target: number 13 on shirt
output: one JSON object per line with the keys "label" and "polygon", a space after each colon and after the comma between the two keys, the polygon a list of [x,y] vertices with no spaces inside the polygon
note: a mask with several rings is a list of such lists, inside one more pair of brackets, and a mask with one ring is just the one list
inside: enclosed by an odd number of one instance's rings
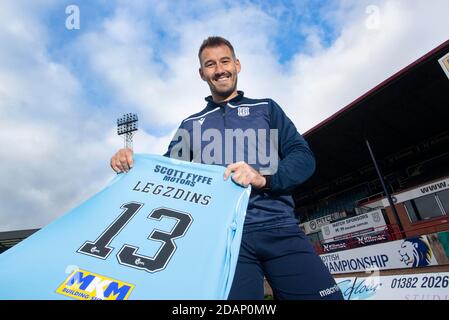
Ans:
{"label": "number 13 on shirt", "polygon": [[[139,248],[128,244],[124,244],[117,254],[118,262],[123,265],[133,268],[147,271],[151,273],[164,270],[177,248],[174,240],[183,237],[190,226],[193,219],[189,213],[182,212],[167,208],[156,208],[149,214],[148,218],[160,221],[163,217],[176,219],[176,223],[173,229],[169,233],[154,229],[149,236],[150,240],[162,242],[162,245],[154,257],[149,257],[138,253]],[[123,229],[144,205],[143,203],[135,202],[129,202],[121,206],[122,212],[116,220],[94,241],[86,241],[77,252],[102,259],[107,259],[109,255],[114,249],[110,245],[112,241]]]}

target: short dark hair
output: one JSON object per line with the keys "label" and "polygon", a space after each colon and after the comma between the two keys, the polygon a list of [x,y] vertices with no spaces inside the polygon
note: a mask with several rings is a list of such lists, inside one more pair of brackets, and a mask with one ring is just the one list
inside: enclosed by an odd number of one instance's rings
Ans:
{"label": "short dark hair", "polygon": [[218,36],[209,36],[208,38],[204,40],[199,49],[198,56],[201,62],[201,54],[202,52],[205,48],[216,47],[223,45],[226,45],[231,51],[232,55],[234,59],[236,58],[234,49],[231,43],[226,39],[222,37]]}

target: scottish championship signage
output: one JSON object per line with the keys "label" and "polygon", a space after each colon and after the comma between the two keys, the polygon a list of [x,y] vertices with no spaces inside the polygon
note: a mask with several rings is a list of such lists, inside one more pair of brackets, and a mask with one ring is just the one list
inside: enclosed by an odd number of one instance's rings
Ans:
{"label": "scottish championship signage", "polygon": [[79,206],[7,251],[0,255],[0,299],[75,299],[90,300],[105,299],[112,300],[135,299],[226,299],[231,286],[235,269],[250,190],[237,185],[230,179],[223,181],[224,167],[185,162],[160,156],[135,155],[133,168],[128,173],[119,175],[103,190]]}
{"label": "scottish championship signage", "polygon": [[357,272],[362,272],[375,269],[382,270],[406,268],[413,268],[434,265],[438,265],[426,236],[415,237],[358,248],[320,255],[321,258],[332,274],[337,274]]}

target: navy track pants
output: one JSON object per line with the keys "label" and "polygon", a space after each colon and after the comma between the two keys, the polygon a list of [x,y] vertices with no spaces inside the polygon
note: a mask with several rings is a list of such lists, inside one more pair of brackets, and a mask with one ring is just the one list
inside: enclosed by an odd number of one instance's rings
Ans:
{"label": "navy track pants", "polygon": [[264,299],[264,275],[272,288],[275,299],[302,300],[343,300],[343,296],[330,273],[320,258],[315,252],[310,242],[298,226],[293,226],[243,233],[242,241],[237,265],[230,293],[228,297],[229,300],[259,300]]}

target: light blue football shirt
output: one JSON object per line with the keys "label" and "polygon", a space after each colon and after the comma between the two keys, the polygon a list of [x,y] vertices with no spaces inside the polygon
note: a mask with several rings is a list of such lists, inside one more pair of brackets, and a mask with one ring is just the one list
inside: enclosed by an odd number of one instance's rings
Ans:
{"label": "light blue football shirt", "polygon": [[226,299],[229,293],[237,261],[250,189],[236,185],[231,179],[223,180],[224,167],[186,162],[155,155],[135,154],[134,167],[127,173],[120,174],[104,189],[82,204],[12,248],[0,255],[0,299],[212,299]]}

